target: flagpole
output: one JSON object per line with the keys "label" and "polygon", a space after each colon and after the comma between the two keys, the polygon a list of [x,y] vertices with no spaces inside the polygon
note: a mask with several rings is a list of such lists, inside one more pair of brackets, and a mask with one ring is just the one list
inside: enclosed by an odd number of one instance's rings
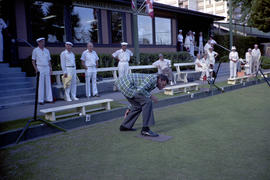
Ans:
{"label": "flagpole", "polygon": [[134,43],[133,41],[134,47],[135,54],[134,52],[136,59],[136,63],[139,64],[140,64],[140,55],[139,51],[138,36],[138,19],[137,14],[138,16],[137,7],[137,0],[133,0],[134,4],[133,13],[133,37]]}

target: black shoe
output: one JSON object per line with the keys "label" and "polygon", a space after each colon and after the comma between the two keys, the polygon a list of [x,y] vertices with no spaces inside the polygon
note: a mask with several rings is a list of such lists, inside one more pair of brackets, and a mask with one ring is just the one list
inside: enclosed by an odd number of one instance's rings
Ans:
{"label": "black shoe", "polygon": [[43,102],[39,102],[40,105],[44,105],[46,103]]}
{"label": "black shoe", "polygon": [[121,125],[120,127],[120,131],[136,131],[136,129],[134,128],[127,128]]}
{"label": "black shoe", "polygon": [[154,132],[149,129],[149,130],[146,131],[144,130],[141,131],[141,135],[144,136],[154,137],[158,137],[159,135],[158,134]]}

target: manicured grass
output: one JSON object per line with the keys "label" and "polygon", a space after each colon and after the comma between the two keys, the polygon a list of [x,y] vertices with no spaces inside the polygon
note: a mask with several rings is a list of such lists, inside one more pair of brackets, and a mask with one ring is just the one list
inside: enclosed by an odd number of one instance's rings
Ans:
{"label": "manicured grass", "polygon": [[[118,128],[122,119],[106,122],[56,135],[4,149],[0,151],[1,165],[1,178],[12,179],[107,179],[113,180],[132,179],[139,179],[146,180],[151,179],[174,180],[179,179],[198,180],[249,180],[270,180],[270,113],[269,109],[270,103],[270,89],[265,83],[219,95],[161,109],[155,110],[156,126],[151,129],[161,134],[173,136],[171,140],[161,143],[134,137],[140,132],[119,132]],[[141,118],[139,118],[135,126],[141,128]]]}

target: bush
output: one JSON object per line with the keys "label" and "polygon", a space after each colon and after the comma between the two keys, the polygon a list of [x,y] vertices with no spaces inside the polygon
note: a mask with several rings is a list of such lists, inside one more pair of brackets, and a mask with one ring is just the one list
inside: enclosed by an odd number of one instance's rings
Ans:
{"label": "bush", "polygon": [[[185,52],[179,52],[171,53],[165,52],[167,53],[163,53],[165,59],[168,59],[172,61],[172,65],[173,63],[188,62],[193,62],[192,58],[189,53]],[[116,66],[117,63],[111,54],[98,54],[99,58],[99,67],[112,67]],[[150,65],[154,62],[159,59],[159,53],[147,54],[149,53],[141,53],[140,56],[140,63],[139,65]],[[35,74],[34,67],[33,69],[31,57],[26,58],[28,59],[24,59],[20,62],[22,62],[21,66],[23,71],[27,73],[27,76],[34,76]],[[53,71],[57,71],[61,70],[60,57],[60,55],[51,55],[51,62],[53,70]],[[75,57],[76,65],[77,69],[82,69],[81,62],[80,57],[81,59],[81,54],[76,54]],[[133,72],[144,73],[152,73],[157,71],[158,70],[151,69],[148,69],[144,70],[138,70]],[[102,76],[103,77],[112,77],[111,72],[103,72],[98,74]],[[137,62],[135,61],[135,57],[131,57],[130,65],[138,65]]]}
{"label": "bush", "polygon": [[270,57],[262,56],[261,59],[261,64],[263,69],[270,69]]}

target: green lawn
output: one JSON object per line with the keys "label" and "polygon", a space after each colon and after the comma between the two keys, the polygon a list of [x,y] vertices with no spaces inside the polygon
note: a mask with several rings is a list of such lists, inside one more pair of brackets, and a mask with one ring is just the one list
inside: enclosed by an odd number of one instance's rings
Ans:
{"label": "green lawn", "polygon": [[[5,149],[0,151],[1,165],[1,178],[6,179],[62,179],[119,180],[134,179],[146,180],[150,179],[159,180],[264,180],[270,180],[270,89],[266,83],[226,93],[219,95],[161,109],[155,110],[156,126],[151,129],[161,134],[173,136],[169,141],[160,143],[134,137],[140,132],[119,132],[118,129],[122,119],[106,122],[29,142]],[[141,118],[135,126],[141,128]]]}

